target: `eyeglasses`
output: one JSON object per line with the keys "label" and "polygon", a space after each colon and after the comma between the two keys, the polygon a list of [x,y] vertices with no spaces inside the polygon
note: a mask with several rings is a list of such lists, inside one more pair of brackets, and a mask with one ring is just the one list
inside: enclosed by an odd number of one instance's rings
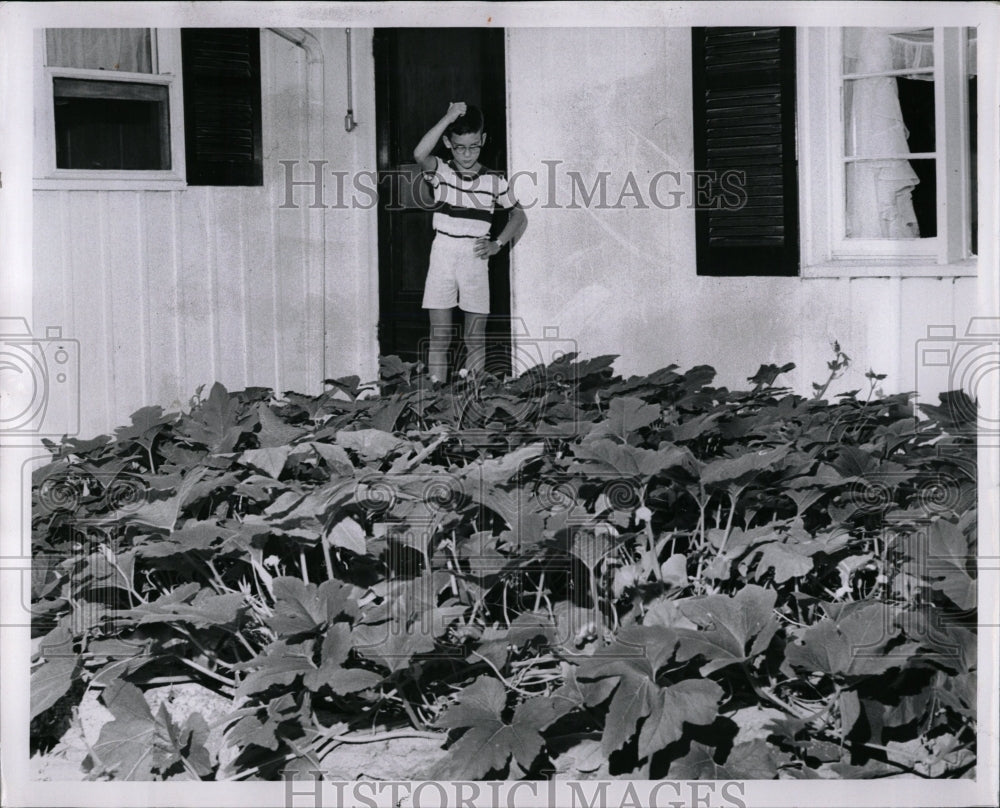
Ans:
{"label": "eyeglasses", "polygon": [[451,145],[451,150],[458,154],[466,154],[470,155],[480,152],[482,145],[476,145],[467,146],[459,145]]}

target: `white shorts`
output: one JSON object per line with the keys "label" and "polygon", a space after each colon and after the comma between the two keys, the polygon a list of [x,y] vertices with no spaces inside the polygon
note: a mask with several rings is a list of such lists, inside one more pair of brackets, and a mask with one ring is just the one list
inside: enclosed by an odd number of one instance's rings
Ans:
{"label": "white shorts", "polygon": [[476,256],[473,250],[477,239],[466,237],[453,237],[438,231],[434,235],[422,304],[424,309],[449,309],[458,305],[464,312],[489,314],[489,289],[488,260]]}

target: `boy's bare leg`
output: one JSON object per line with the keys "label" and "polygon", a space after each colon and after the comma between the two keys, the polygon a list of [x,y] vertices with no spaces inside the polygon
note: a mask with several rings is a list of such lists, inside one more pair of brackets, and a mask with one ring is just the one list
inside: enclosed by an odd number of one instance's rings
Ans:
{"label": "boy's bare leg", "polygon": [[428,355],[428,367],[431,377],[443,383],[447,382],[448,367],[447,354],[452,334],[452,309],[429,309],[430,325],[430,335]]}
{"label": "boy's bare leg", "polygon": [[478,373],[485,368],[485,331],[488,315],[484,314],[465,312],[465,343],[467,354],[466,365],[469,370]]}

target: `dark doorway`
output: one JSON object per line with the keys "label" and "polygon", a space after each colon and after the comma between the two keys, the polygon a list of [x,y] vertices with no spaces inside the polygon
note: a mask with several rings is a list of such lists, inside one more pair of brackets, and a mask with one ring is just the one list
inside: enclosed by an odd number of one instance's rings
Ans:
{"label": "dark doorway", "polygon": [[[420,28],[416,29],[376,29],[374,43],[377,112],[376,121],[379,182],[379,259],[380,305],[378,332],[381,355],[396,355],[407,361],[425,361],[430,323],[421,303],[432,236],[430,191],[413,159],[413,150],[424,133],[442,117],[451,101],[465,101],[483,108],[486,119],[487,142],[479,158],[484,166],[507,172],[505,65],[504,34],[503,29]],[[487,329],[487,369],[498,376],[510,372],[510,286],[508,250],[504,250],[490,260],[491,315]],[[453,340],[450,367],[462,367],[461,339]],[[505,213],[499,210],[491,228],[494,237],[505,225]],[[437,154],[445,160],[451,156],[440,143]],[[456,310],[456,326],[462,327],[461,311]]]}

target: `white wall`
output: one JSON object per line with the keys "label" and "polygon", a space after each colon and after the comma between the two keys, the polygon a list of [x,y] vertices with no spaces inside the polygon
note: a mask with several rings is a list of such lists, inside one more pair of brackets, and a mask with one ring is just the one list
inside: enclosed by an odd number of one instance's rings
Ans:
{"label": "white wall", "polygon": [[[345,30],[315,28],[317,62],[306,51],[268,31],[262,33],[264,188],[188,188],[178,191],[36,191],[34,195],[34,331],[56,324],[81,343],[81,435],[110,430],[140,406],[155,403],[168,407],[185,402],[197,386],[219,380],[232,389],[255,385],[317,393],[324,377],[354,373],[371,380],[377,371],[377,215],[375,209],[311,209],[312,190],[297,189],[298,210],[283,210],[285,171],[279,160],[297,160],[296,179],[311,179],[309,160],[327,160],[326,171],[375,170],[373,30],[353,31],[354,108],[359,128],[346,134]],[[853,370],[830,393],[866,386],[864,370],[886,373],[885,392],[913,389],[915,344],[932,324],[965,324],[976,304],[975,278],[708,278],[695,275],[694,212],[683,204],[675,210],[635,209],[630,198],[622,210],[568,209],[571,169],[588,178],[607,170],[609,203],[615,204],[630,170],[647,205],[649,179],[659,171],[693,168],[689,29],[514,29],[508,30],[509,148],[511,172],[536,172],[538,184],[520,176],[515,186],[526,202],[556,194],[557,208],[531,207],[527,233],[512,255],[513,312],[524,319],[530,338],[546,338],[557,327],[561,341],[541,345],[577,349],[584,355],[621,354],[615,367],[624,374],[648,372],[666,365],[710,364],[719,371],[717,383],[740,388],[761,363],[796,362],[797,370],[782,379],[808,395],[811,382],[824,380],[834,338],[853,359]],[[545,161],[558,161],[555,187],[549,186]],[[333,204],[335,185],[328,174],[324,201]],[[659,186],[664,202],[675,187],[663,180]]]}
{"label": "white wall", "polygon": [[[975,307],[976,278],[713,278],[696,276],[694,214],[686,204],[673,210],[657,209],[648,196],[650,177],[663,170],[693,170],[691,60],[690,29],[521,29],[509,30],[508,63],[511,171],[537,171],[539,182],[531,197],[546,201],[553,193],[544,161],[561,160],[556,176],[557,208],[534,207],[529,213],[529,227],[513,258],[513,304],[532,337],[555,325],[561,337],[573,339],[583,355],[622,354],[615,367],[624,374],[648,372],[674,362],[683,368],[708,363],[718,370],[717,383],[741,388],[762,363],[796,362],[797,369],[781,380],[810,395],[812,381],[825,381],[834,339],[853,360],[851,372],[832,386],[830,393],[868,386],[862,374],[870,368],[889,375],[883,384],[886,392],[914,389],[915,344],[930,324],[958,324],[962,332]],[[635,209],[635,199],[624,198],[625,210],[566,209],[572,187],[566,170],[577,170],[590,182],[597,171],[608,171],[609,204],[615,204],[630,170],[649,209]],[[668,177],[658,185],[664,205],[673,186]],[[515,187],[529,189],[534,184],[527,179]]]}
{"label": "white wall", "polygon": [[[149,403],[170,407],[186,402],[198,386],[219,380],[232,390],[254,385],[318,393],[323,377],[359,373],[371,379],[376,369],[375,321],[372,308],[375,211],[311,208],[313,190],[301,187],[294,192],[299,209],[281,209],[286,194],[284,160],[296,160],[295,180],[313,177],[308,160],[328,160],[325,171],[374,168],[373,74],[370,30],[354,32],[355,92],[366,101],[356,131],[344,132],[346,43],[344,29],[317,29],[312,54],[267,30],[261,36],[264,186],[255,188],[190,187],[175,191],[109,191],[41,190],[34,192],[34,329],[37,334],[49,325],[62,325],[64,335],[79,340],[81,360],[81,435],[88,436],[126,422],[128,414]],[[324,203],[333,205],[333,188],[325,186]]]}

